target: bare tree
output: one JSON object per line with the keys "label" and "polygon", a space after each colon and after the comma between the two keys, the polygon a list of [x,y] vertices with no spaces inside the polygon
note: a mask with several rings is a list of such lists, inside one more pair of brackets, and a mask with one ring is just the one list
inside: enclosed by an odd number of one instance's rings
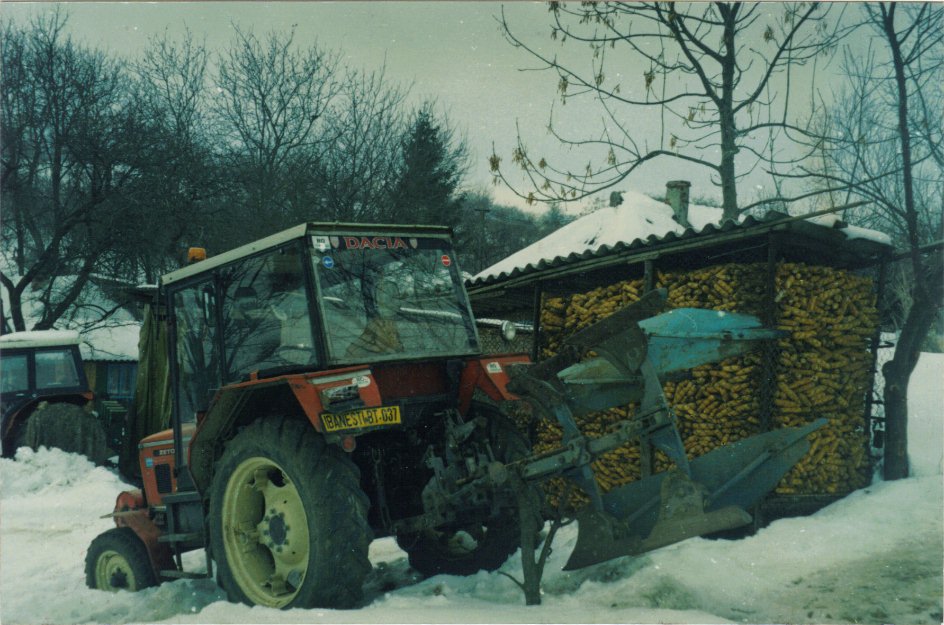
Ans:
{"label": "bare tree", "polygon": [[152,161],[160,165],[142,173],[133,196],[140,214],[140,226],[149,233],[147,244],[127,251],[124,257],[138,269],[149,282],[179,262],[180,249],[187,241],[207,243],[208,235],[223,218],[225,203],[220,200],[227,179],[216,162],[210,123],[207,76],[209,54],[204,45],[195,41],[188,30],[178,42],[165,34],[151,39],[141,58],[132,66],[137,82],[137,97],[143,104],[149,119],[154,120],[160,139],[153,149],[161,154]]}
{"label": "bare tree", "polygon": [[[928,258],[921,254],[921,236],[914,176],[914,148],[922,135],[932,159],[938,166],[938,191],[944,186],[944,160],[941,156],[940,100],[931,104],[921,94],[923,80],[928,76],[939,87],[943,79],[941,47],[944,36],[944,10],[938,5],[926,4],[901,8],[907,15],[904,26],[896,24],[897,4],[891,3],[867,7],[872,25],[882,29],[889,47],[897,101],[897,113],[901,160],[901,185],[904,197],[903,218],[906,224],[909,257],[914,275],[913,301],[900,334],[894,357],[882,368],[885,377],[886,447],[885,479],[898,479],[908,476],[907,442],[908,382],[918,360],[923,342],[935,319],[940,313],[944,296],[944,256],[939,248]],[[916,100],[919,123],[917,133],[911,131],[912,116],[910,102]],[[938,214],[936,235],[938,242],[944,237],[943,212]],[[930,67],[922,63],[926,52],[933,52],[937,58],[931,61]],[[932,117],[924,117],[935,107],[938,113]]]}
{"label": "bare tree", "polygon": [[[502,24],[508,41],[539,61],[540,68],[556,73],[562,104],[578,98],[596,101],[604,126],[593,136],[575,136],[558,127],[552,114],[548,129],[564,145],[594,155],[584,169],[577,171],[529,154],[520,136],[511,161],[524,171],[534,189],[518,194],[530,200],[577,199],[618,184],[647,162],[668,157],[708,169],[722,192],[724,219],[732,219],[751,207],[738,203],[738,180],[772,156],[774,140],[791,129],[802,133],[805,129],[793,125],[791,85],[794,69],[810,62],[833,47],[844,31],[829,27],[830,6],[819,3],[778,5],[778,15],[771,15],[770,5],[719,2],[685,5],[674,3],[585,3],[572,7],[551,1],[551,38],[566,44],[588,45],[589,62],[583,66],[543,53],[517,36],[503,15]],[[659,135],[653,146],[637,122],[647,108],[658,114]],[[494,174],[508,181],[497,154],[490,159]],[[638,62],[648,67],[639,75],[635,74]]]}
{"label": "bare tree", "polygon": [[0,280],[8,300],[13,330],[27,330],[27,318],[23,309],[26,296],[39,302],[34,329],[49,329],[74,306],[91,278],[115,250],[115,241],[122,240],[123,228],[133,220],[124,197],[148,154],[139,148],[151,128],[134,97],[130,97],[123,68],[100,53],[81,48],[63,34],[66,17],[58,11],[47,17],[35,17],[25,29],[5,23],[3,54],[3,187],[0,196],[5,217],[2,227],[3,257]]}
{"label": "bare tree", "polygon": [[231,46],[219,59],[216,87],[219,93],[213,104],[217,108],[221,147],[239,195],[235,204],[246,209],[248,217],[269,231],[285,223],[283,217],[291,211],[291,195],[298,190],[299,178],[310,174],[317,163],[319,152],[335,139],[324,132],[324,118],[341,86],[337,56],[314,46],[299,50],[294,43],[294,30],[285,34],[273,33],[261,38],[234,25],[236,36]]}
{"label": "bare tree", "polygon": [[898,299],[903,318],[894,357],[882,368],[885,377],[884,404],[886,423],[885,478],[895,479],[907,476],[907,387],[927,334],[941,312],[944,295],[944,259],[940,250],[944,233],[944,126],[944,9],[938,4],[864,4],[865,26],[878,45],[847,54],[844,66],[850,82],[847,93],[833,106],[829,122],[813,145],[821,158],[815,164],[799,168],[791,177],[820,180],[824,186],[846,189],[850,197],[869,199],[870,209],[857,211],[856,221],[890,234],[907,262],[908,292]]}
{"label": "bare tree", "polygon": [[408,110],[405,104],[410,89],[388,81],[384,67],[376,71],[349,71],[344,80],[337,100],[328,113],[326,121],[327,134],[333,139],[320,154],[318,173],[314,183],[320,187],[319,212],[325,218],[344,221],[368,221],[383,217],[390,207],[390,201],[401,159],[400,148],[401,142],[408,130]]}

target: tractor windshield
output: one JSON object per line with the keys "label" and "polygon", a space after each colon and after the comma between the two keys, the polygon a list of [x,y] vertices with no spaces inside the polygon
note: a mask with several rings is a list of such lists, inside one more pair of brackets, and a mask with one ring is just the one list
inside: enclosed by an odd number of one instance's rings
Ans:
{"label": "tractor windshield", "polygon": [[326,236],[312,236],[312,261],[316,279],[330,362],[343,363],[471,354],[478,351],[477,335],[451,246],[446,240],[437,238]]}

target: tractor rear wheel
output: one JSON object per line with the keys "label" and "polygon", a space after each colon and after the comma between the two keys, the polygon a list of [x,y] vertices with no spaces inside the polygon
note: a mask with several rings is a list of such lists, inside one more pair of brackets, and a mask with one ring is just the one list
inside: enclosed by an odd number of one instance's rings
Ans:
{"label": "tractor rear wheel", "polygon": [[[471,575],[481,570],[491,571],[498,569],[521,545],[520,527],[516,511],[510,508],[497,516],[475,525],[459,528],[440,528],[417,533],[397,536],[398,545],[407,553],[411,567],[427,577],[439,574]],[[530,447],[527,441],[507,418],[495,406],[475,401],[470,411],[472,417],[485,416],[488,420],[488,439],[496,460],[506,463],[529,456]]]}
{"label": "tractor rear wheel", "polygon": [[367,522],[368,499],[360,488],[359,470],[346,454],[335,446],[328,446],[306,421],[283,418],[266,418],[251,424],[230,441],[216,467],[210,491],[209,531],[212,554],[217,564],[219,583],[233,601],[278,608],[354,607],[361,598],[363,581],[371,568],[367,553],[372,534]]}
{"label": "tractor rear wheel", "polygon": [[20,425],[14,443],[15,449],[24,446],[37,449],[41,446],[60,449],[67,452],[77,453],[85,456],[96,465],[104,465],[110,454],[106,440],[106,435],[101,423],[91,414],[78,405],[64,402],[48,403],[42,402],[30,415],[26,422]]}
{"label": "tractor rear wheel", "polygon": [[121,590],[137,591],[149,587],[158,585],[157,578],[151,565],[146,547],[134,531],[127,527],[109,529],[93,540],[86,555],[86,583],[91,588],[114,592]]}
{"label": "tractor rear wheel", "polygon": [[510,515],[503,515],[482,524],[461,529],[428,530],[421,533],[397,536],[397,543],[407,553],[410,566],[425,577],[443,574],[466,576],[474,574],[481,570],[492,571],[500,567],[518,547],[520,542],[520,531],[516,518]]}

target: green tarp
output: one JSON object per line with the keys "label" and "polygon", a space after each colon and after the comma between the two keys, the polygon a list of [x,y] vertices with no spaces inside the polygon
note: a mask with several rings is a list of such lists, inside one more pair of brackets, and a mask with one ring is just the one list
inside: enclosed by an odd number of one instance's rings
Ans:
{"label": "green tarp", "polygon": [[171,411],[171,400],[166,321],[156,313],[154,303],[145,307],[144,320],[139,339],[139,360],[133,405],[128,413],[127,434],[119,459],[120,469],[123,474],[130,477],[140,477],[140,468],[138,464],[138,443],[144,437],[170,427]]}

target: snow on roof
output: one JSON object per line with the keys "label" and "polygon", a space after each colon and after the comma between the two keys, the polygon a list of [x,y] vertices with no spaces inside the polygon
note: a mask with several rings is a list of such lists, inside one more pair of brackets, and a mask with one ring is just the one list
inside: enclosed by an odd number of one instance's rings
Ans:
{"label": "snow on roof", "polygon": [[[686,229],[674,220],[672,208],[667,204],[639,193],[627,191],[623,193],[623,203],[617,207],[606,207],[584,216],[566,225],[538,241],[480,272],[472,279],[473,283],[510,274],[514,271],[535,268],[542,262],[550,262],[569,255],[600,251],[603,247],[612,247],[619,243],[629,243],[637,239],[644,240],[651,236],[661,237],[670,233],[681,234]],[[722,215],[722,209],[698,205],[689,205],[689,220],[695,230],[699,230],[710,224],[720,222]]]}
{"label": "snow on roof", "polygon": [[849,240],[862,239],[872,241],[886,245],[892,246],[891,237],[885,233],[860,227],[852,226],[846,224],[836,215],[825,215],[805,220],[811,223],[830,228],[836,228],[841,230]]}
{"label": "snow on roof", "polygon": [[13,333],[0,336],[0,347],[5,348],[21,348],[54,346],[73,345],[78,344],[80,339],[78,332],[69,330],[46,330],[44,331],[30,331]]}
{"label": "snow on roof", "polygon": [[[623,192],[624,201],[620,206],[600,209],[576,220],[480,272],[468,282],[473,285],[544,267],[550,264],[563,263],[570,256],[583,257],[605,253],[616,246],[658,240],[669,235],[680,235],[686,232],[700,233],[718,226],[722,219],[722,209],[690,203],[688,217],[692,229],[687,229],[675,221],[672,208],[667,204],[636,192]],[[862,228],[849,226],[832,214],[805,220],[816,225],[838,229],[849,239],[864,239],[891,246],[891,238],[886,234]]]}

